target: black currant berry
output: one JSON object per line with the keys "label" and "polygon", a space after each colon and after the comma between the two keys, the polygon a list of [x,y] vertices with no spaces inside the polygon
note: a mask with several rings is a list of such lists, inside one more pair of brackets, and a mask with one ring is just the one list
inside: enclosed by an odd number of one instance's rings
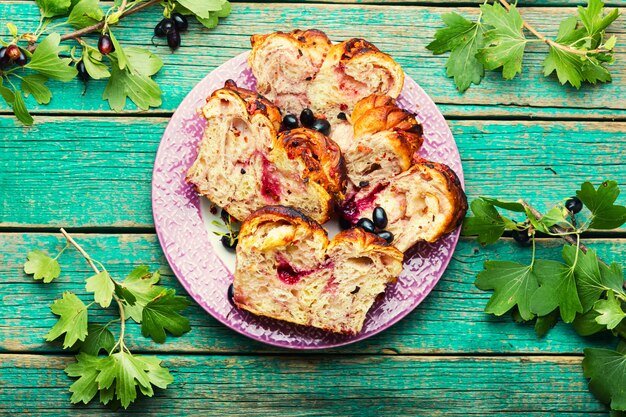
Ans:
{"label": "black currant berry", "polygon": [[512,236],[515,241],[524,246],[526,246],[530,244],[530,235],[529,235],[527,230],[517,231],[519,230],[513,230],[512,232]]}
{"label": "black currant berry", "polygon": [[311,127],[315,121],[315,117],[313,111],[307,108],[302,111],[300,115],[300,121],[304,127]]}
{"label": "black currant berry", "polygon": [[227,297],[229,301],[233,307],[237,307],[236,306],[234,302],[234,285],[231,283],[227,291]]}
{"label": "black currant berry", "polygon": [[285,130],[289,130],[297,128],[299,126],[298,119],[295,115],[291,114],[287,114],[283,119],[282,124],[282,129]]}
{"label": "black currant berry", "polygon": [[175,50],[181,45],[181,38],[180,34],[177,30],[173,30],[167,34],[167,42],[170,49]]}
{"label": "black currant berry", "polygon": [[76,70],[77,68],[79,78],[84,82],[87,82],[90,78],[90,76],[86,69],[85,65],[83,60],[79,60],[76,65]]}
{"label": "black currant berry", "polygon": [[375,231],[375,226],[373,222],[369,219],[365,218],[362,218],[357,222],[356,227],[362,228],[364,230],[368,232],[374,233]]}
{"label": "black currant berry", "polygon": [[340,112],[337,116],[338,119],[343,120],[347,120],[347,117],[345,113],[344,112]]}
{"label": "black currant berry", "polygon": [[98,49],[103,55],[107,55],[115,51],[115,49],[109,34],[102,34],[99,39],[98,44]]}
{"label": "black currant berry", "polygon": [[175,24],[176,29],[180,32],[185,32],[188,28],[188,21],[186,17],[179,13],[172,13],[171,17]]}
{"label": "black currant berry", "polygon": [[0,49],[0,69],[5,67],[9,65],[10,64],[10,60],[7,54],[7,47],[3,47],[1,48]]}
{"label": "black currant berry", "polygon": [[223,208],[222,208],[220,212],[220,216],[224,223],[231,223],[232,221],[232,219],[229,213]]}
{"label": "black currant berry", "polygon": [[22,52],[20,50],[17,46],[12,44],[7,47],[6,54],[9,60],[12,61],[16,61],[19,59]]}
{"label": "black currant berry", "polygon": [[24,66],[27,64],[28,60],[28,59],[25,53],[20,48],[19,50],[19,55],[18,59],[15,60],[15,63],[20,66]]}
{"label": "black currant berry", "polygon": [[382,231],[376,233],[376,234],[387,241],[387,243],[391,243],[393,241],[394,237],[392,233],[388,231],[384,230]]}
{"label": "black currant berry", "polygon": [[221,236],[221,242],[224,247],[228,249],[235,249],[238,243],[238,239],[236,237],[232,238],[230,234],[226,235]]}
{"label": "black currant berry", "polygon": [[164,32],[163,24],[165,20],[164,18],[163,20],[159,21],[159,22],[154,28],[154,36],[161,38],[165,37],[166,35],[165,30]]}
{"label": "black currant berry", "polygon": [[341,216],[339,218],[339,225],[341,229],[341,230],[345,230],[349,229],[353,227],[352,223],[348,220]]}
{"label": "black currant berry", "polygon": [[388,219],[385,210],[381,207],[376,207],[373,212],[373,216],[372,219],[375,226],[380,229],[384,229],[387,225],[388,223]]}
{"label": "black currant berry", "polygon": [[315,130],[327,136],[330,132],[331,126],[329,122],[327,120],[323,119],[315,119],[311,126],[310,125],[311,129]]}
{"label": "black currant berry", "polygon": [[567,210],[574,214],[579,213],[582,209],[583,205],[581,200],[577,197],[573,196],[565,202],[565,206]]}

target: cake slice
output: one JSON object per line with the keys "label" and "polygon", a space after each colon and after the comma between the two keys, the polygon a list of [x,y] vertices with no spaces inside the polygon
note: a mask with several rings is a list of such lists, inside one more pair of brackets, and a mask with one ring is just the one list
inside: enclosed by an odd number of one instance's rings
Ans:
{"label": "cake slice", "polygon": [[467,199],[457,176],[447,165],[416,158],[413,166],[408,170],[392,178],[363,188],[346,200],[342,207],[342,216],[354,225],[361,217],[372,218],[374,208],[380,206],[385,210],[388,220],[386,229],[394,235],[393,246],[404,252],[418,242],[434,242],[446,234],[456,229],[464,217],[467,210]]}
{"label": "cake slice", "polygon": [[[409,169],[412,164],[413,157],[423,144],[422,127],[413,114],[398,107],[394,99],[389,96],[373,94],[363,99],[356,104],[351,116],[353,128],[352,140],[346,145],[347,140],[343,139],[340,143],[345,145],[342,149],[346,162],[347,174],[351,182],[356,185],[363,184],[372,184],[392,177]],[[336,132],[332,137],[337,139],[341,132]]]}
{"label": "cake slice", "polygon": [[384,292],[387,284],[394,282],[402,270],[403,254],[380,238],[361,229],[352,229],[342,232],[329,242],[325,231],[317,222],[292,208],[281,206],[268,206],[257,211],[247,218],[241,227],[236,255],[236,265],[234,285],[234,302],[238,307],[256,314],[307,326],[312,326],[336,333],[355,334],[361,331],[366,315],[378,295]]}
{"label": "cake slice", "polygon": [[236,86],[234,82],[228,81],[225,87],[214,92],[201,111],[208,122],[200,144],[197,158],[187,173],[186,179],[198,192],[223,208],[236,219],[242,221],[254,211],[266,205],[277,204],[295,205],[318,222],[328,221],[336,200],[342,199],[345,186],[345,169],[341,153],[337,145],[321,133],[307,129],[297,129],[277,134],[281,119],[278,109],[262,96]]}
{"label": "cake slice", "polygon": [[402,68],[388,55],[382,52],[374,45],[363,39],[354,38],[332,46],[318,73],[308,87],[307,95],[314,113],[326,115],[327,118],[335,118],[339,112],[350,113],[358,101],[373,94],[387,95],[393,98],[397,98],[401,91],[404,83],[404,74]]}
{"label": "cake slice", "polygon": [[257,80],[257,92],[264,95],[275,103],[285,114],[292,113],[299,114],[302,109],[307,108],[310,104],[306,93],[309,85],[319,70],[331,46],[331,42],[325,34],[318,30],[295,30],[289,33],[279,32],[263,35],[252,35],[251,40],[252,50],[248,59],[249,64]]}

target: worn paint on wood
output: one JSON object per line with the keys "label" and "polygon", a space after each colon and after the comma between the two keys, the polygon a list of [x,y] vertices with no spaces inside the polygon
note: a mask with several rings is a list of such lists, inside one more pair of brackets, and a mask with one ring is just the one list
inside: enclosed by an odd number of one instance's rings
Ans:
{"label": "worn paint on wood", "polygon": [[[167,118],[149,118],[42,117],[33,128],[24,128],[14,117],[0,117],[0,184],[0,226],[53,226],[80,227],[85,226],[148,227],[153,225],[150,195],[151,178],[154,158]],[[626,199],[626,123],[548,121],[544,122],[482,121],[449,121],[462,157],[469,198],[482,195],[513,199],[525,197],[541,210],[573,194],[581,182],[588,180],[597,184],[608,178],[616,179],[625,190],[619,201]]]}
{"label": "worn paint on wood", "polygon": [[[174,382],[166,391],[158,390],[154,398],[139,401],[126,412],[172,416],[210,415],[247,416],[475,416],[534,417],[556,416],[571,417],[605,416],[608,411],[587,391],[587,383],[582,374],[580,357],[499,357],[483,358],[467,357],[373,356],[285,355],[268,357],[159,355],[173,372]],[[67,389],[71,381],[62,370],[72,359],[67,357],[28,355],[0,355],[0,411],[4,406],[14,414],[24,412],[39,416],[59,415],[69,412],[77,416],[87,416],[96,413],[100,416],[118,416],[100,405],[71,406]]]}
{"label": "worn paint on wood", "polygon": [[[616,64],[610,67],[615,79],[612,84],[585,87],[578,90],[560,85],[554,77],[547,79],[542,74],[542,62],[546,55],[547,45],[529,42],[524,60],[524,74],[511,81],[504,81],[498,72],[490,72],[479,87],[472,87],[464,94],[460,94],[445,74],[445,55],[435,56],[424,48],[432,40],[435,30],[443,26],[440,15],[454,9],[448,7],[344,5],[314,4],[306,5],[251,3],[239,3],[234,6],[232,15],[213,31],[203,31],[196,28],[184,34],[181,48],[172,55],[166,46],[148,47],[163,58],[165,66],[157,78],[163,90],[163,106],[150,112],[172,112],[191,88],[210,71],[228,59],[250,48],[249,35],[299,27],[315,27],[326,31],[335,41],[353,37],[365,37],[393,56],[435,101],[453,114],[473,115],[475,106],[498,107],[498,113],[502,113],[508,106],[533,116],[550,117],[576,114],[580,117],[626,117],[624,100],[626,84],[626,16],[622,17],[612,25],[611,32],[619,36],[616,51]],[[108,105],[100,99],[105,83],[92,81],[85,96],[81,96],[83,85],[77,80],[65,86],[55,82],[49,83],[56,96],[48,106],[39,106],[30,98],[27,105],[37,112],[79,112],[109,111]],[[156,8],[123,20],[116,32],[123,45],[149,45],[152,29],[161,16]],[[554,37],[561,19],[576,13],[575,7],[565,8],[521,8],[522,14],[541,31]],[[38,9],[34,3],[7,1],[1,7],[4,15],[12,15],[19,28],[37,27]],[[478,7],[460,9],[466,15],[478,13]],[[0,36],[9,32],[4,25],[0,25]],[[6,111],[6,105],[2,103],[0,109]]]}
{"label": "worn paint on wood", "polygon": [[[530,248],[522,249],[507,239],[491,247],[483,248],[472,239],[462,239],[444,276],[429,297],[412,313],[398,324],[379,335],[362,342],[332,351],[343,353],[444,353],[448,354],[473,353],[580,353],[585,346],[610,347],[610,338],[579,338],[569,326],[560,324],[544,339],[537,339],[531,326],[514,324],[508,316],[500,318],[485,314],[483,310],[490,294],[476,289],[472,282],[486,259],[508,259],[524,263],[530,262]],[[63,247],[64,242],[60,234],[0,234],[0,245],[3,249],[0,259],[0,282],[10,286],[10,291],[5,291],[0,306],[0,322],[7,326],[0,328],[0,351],[11,352],[60,351],[60,345],[45,343],[43,336],[54,324],[56,319],[47,306],[64,291],[73,291],[87,302],[92,296],[84,290],[84,280],[92,274],[85,262],[75,250],[68,250],[60,260],[63,270],[62,276],[52,284],[46,285],[34,281],[21,270],[27,251],[38,248],[53,253]],[[215,320],[195,305],[185,313],[190,317],[193,331],[180,338],[169,338],[165,345],[157,345],[141,336],[135,324],[128,325],[130,347],[142,350],[178,352],[226,352],[230,353],[278,351],[285,353],[284,349],[271,348],[236,334]],[[169,269],[154,235],[79,235],[75,236],[92,257],[101,261],[116,278],[120,279],[135,266],[143,262],[155,268],[161,266],[164,284],[185,293]],[[587,244],[598,251],[599,256],[607,260],[620,261],[626,254],[626,240],[588,240]],[[547,259],[559,259],[561,242],[557,240],[542,240],[538,247],[537,257]],[[113,305],[106,313],[95,306],[90,313],[90,321],[104,323],[115,317],[116,311]]]}

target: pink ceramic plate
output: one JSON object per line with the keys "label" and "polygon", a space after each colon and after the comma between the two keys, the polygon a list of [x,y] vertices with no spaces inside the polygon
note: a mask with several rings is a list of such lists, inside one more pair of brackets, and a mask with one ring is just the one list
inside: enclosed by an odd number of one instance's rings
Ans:
{"label": "pink ceramic plate", "polygon": [[[234,79],[239,86],[255,90],[256,82],[247,64],[248,53],[244,53],[230,60],[205,77],[185,98],[174,114],[162,138],[155,161],[152,188],[152,204],[156,230],[165,255],[174,273],[193,299],[216,319],[238,332],[258,341],[287,348],[312,349],[335,347],[365,339],[393,325],[414,309],[434,287],[449,263],[458,239],[458,230],[431,245],[419,245],[416,255],[405,262],[404,270],[396,284],[388,288],[383,298],[370,310],[361,333],[354,336],[337,335],[314,329],[256,316],[232,307],[227,296],[227,289],[233,280],[232,269],[235,256],[225,253],[218,239],[205,225],[206,210],[201,210],[201,199],[184,180],[185,173],[195,159],[205,123],[198,110],[213,91],[222,87],[227,79]],[[464,182],[460,157],[453,137],[442,115],[428,96],[411,78],[406,77],[403,91],[398,100],[400,106],[416,114],[424,128],[425,142],[419,154],[429,159],[448,164]]]}

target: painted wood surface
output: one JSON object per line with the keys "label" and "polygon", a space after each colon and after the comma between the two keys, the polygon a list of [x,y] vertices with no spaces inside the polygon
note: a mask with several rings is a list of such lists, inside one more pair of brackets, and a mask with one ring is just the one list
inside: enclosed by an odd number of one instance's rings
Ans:
{"label": "painted wood surface", "polygon": [[[165,66],[156,78],[163,89],[163,106],[148,113],[159,114],[172,112],[191,88],[208,73],[226,60],[250,48],[249,35],[299,27],[315,27],[326,31],[335,41],[361,36],[373,42],[399,62],[409,76],[413,77],[448,114],[459,116],[490,115],[506,116],[510,112],[512,116],[534,117],[625,118],[624,98],[626,90],[626,15],[612,25],[611,32],[618,35],[615,58],[617,63],[610,68],[615,80],[610,84],[584,87],[579,90],[559,85],[554,77],[546,78],[542,75],[542,62],[546,55],[546,45],[534,43],[528,45],[524,60],[524,74],[512,81],[504,81],[498,72],[490,72],[479,87],[472,87],[464,94],[460,94],[445,74],[445,55],[435,56],[424,48],[432,39],[435,30],[443,25],[440,16],[457,8],[428,6],[311,4],[304,7],[290,4],[236,3],[230,16],[213,31],[192,30],[183,35],[183,47],[173,54],[164,46],[149,48],[163,58]],[[30,98],[27,103],[36,113],[99,112],[109,111],[108,105],[101,100],[104,82],[91,82],[86,95],[81,97],[83,85],[77,80],[66,86],[50,83],[55,95],[49,106],[39,106]],[[124,45],[149,45],[152,29],[160,17],[157,8],[122,21],[117,36]],[[560,20],[576,12],[575,8],[531,8],[523,8],[521,13],[541,31],[554,37]],[[13,16],[19,28],[35,27],[38,20],[38,10],[34,3],[10,0],[2,4],[3,14]],[[477,14],[477,7],[460,9],[464,15]],[[0,36],[9,33],[4,25],[0,25]],[[127,113],[137,113],[129,103]],[[8,112],[6,106],[0,103],[0,111]]]}
{"label": "painted wood surface", "polygon": [[[472,239],[462,239],[444,276],[431,294],[413,313],[385,332],[360,343],[332,350],[337,353],[464,354],[580,354],[583,348],[588,346],[611,347],[611,337],[580,338],[570,327],[561,323],[543,340],[535,336],[532,326],[514,324],[509,316],[498,318],[484,314],[483,310],[490,294],[476,289],[472,283],[486,259],[506,259],[526,263],[530,262],[530,248],[521,248],[509,239],[484,249]],[[91,296],[84,290],[84,280],[92,274],[85,262],[76,251],[69,250],[59,259],[64,272],[56,282],[45,285],[22,273],[21,267],[29,250],[42,249],[54,255],[65,243],[59,234],[8,233],[0,235],[0,245],[4,250],[0,257],[0,282],[12,288],[3,295],[3,301],[0,305],[0,323],[8,324],[0,329],[0,352],[61,352],[60,345],[45,343],[43,337],[57,320],[47,307],[65,291],[73,291],[86,302]],[[213,319],[195,304],[186,311],[191,318],[192,332],[180,338],[169,338],[165,344],[157,345],[141,336],[136,325],[128,325],[131,348],[152,351],[198,353],[237,353],[272,352],[289,353],[284,349],[272,348],[240,336]],[[93,258],[101,261],[116,278],[121,279],[137,265],[143,262],[154,268],[160,267],[164,276],[163,283],[185,294],[168,267],[155,235],[79,235],[74,235]],[[591,240],[585,242],[598,251],[598,255],[605,260],[621,261],[626,254],[626,240]],[[553,239],[542,240],[538,248],[537,257],[545,259],[560,259],[561,242]],[[116,313],[114,306],[107,312],[95,307],[90,311],[90,322],[107,323]]]}
{"label": "painted wood surface", "polygon": [[[27,130],[11,117],[0,117],[0,179],[2,183],[0,190],[0,224],[7,226],[39,227],[44,226],[86,227],[151,227],[153,223],[151,210],[150,189],[153,162],[167,118],[154,118],[46,117],[39,118],[39,123]],[[482,195],[516,199],[523,195],[541,210],[573,194],[582,181],[589,180],[597,183],[612,177],[626,189],[626,122],[532,121],[468,121],[454,120],[448,122],[461,153],[469,198]]]}
{"label": "painted wood surface", "polygon": [[[179,355],[159,355],[167,366],[173,369],[174,384],[165,391],[157,391],[155,398],[140,401],[123,415],[203,416],[207,415],[226,416],[464,416],[543,417],[547,416],[582,417],[607,415],[607,411],[587,390],[578,357],[504,357],[386,356],[316,355],[304,357],[297,355],[255,357],[202,355],[194,356]],[[0,404],[14,404],[11,409],[39,416],[55,416],[69,413],[73,416],[112,416],[119,415],[94,404],[89,406],[71,406],[66,388],[71,381],[62,370],[72,359],[68,357],[31,355],[0,355]]]}
{"label": "painted wood surface", "polygon": [[[166,47],[151,47],[166,63],[157,79],[163,88],[163,107],[140,113],[130,104],[122,115],[113,113],[101,99],[104,83],[92,81],[84,98],[79,81],[64,85],[51,83],[55,96],[49,107],[27,102],[37,116],[34,128],[22,128],[0,102],[0,376],[0,415],[30,414],[40,416],[122,415],[97,405],[71,406],[67,389],[71,381],[62,370],[72,357],[55,343],[44,343],[43,336],[56,320],[47,307],[67,289],[87,299],[83,280],[91,274],[74,250],[60,258],[65,273],[52,285],[34,281],[20,270],[28,250],[38,248],[51,252],[64,246],[59,234],[41,233],[62,225],[91,233],[75,235],[87,250],[120,278],[140,262],[162,268],[164,285],[184,293],[167,265],[153,230],[150,200],[151,171],[159,140],[170,116],[187,92],[214,67],[249,48],[249,35],[281,29],[314,26],[328,32],[336,40],[362,35],[390,54],[422,85],[447,117],[463,159],[469,198],[483,195],[513,198],[523,196],[542,209],[572,194],[580,181],[613,178],[626,190],[626,19],[623,15],[611,28],[619,37],[613,83],[574,90],[540,75],[545,49],[540,43],[528,47],[522,76],[513,81],[503,81],[498,73],[489,74],[482,84],[460,95],[445,74],[445,56],[435,57],[424,48],[442,24],[440,15],[457,9],[469,17],[483,0],[428,1],[326,0],[318,2],[236,2],[232,15],[213,31],[192,30],[183,37],[183,47],[171,55]],[[229,330],[194,304],[187,311],[193,331],[159,346],[142,338],[136,325],[129,325],[129,346],[136,351],[159,355],[172,370],[176,381],[169,389],[131,407],[124,415],[231,415],[235,416],[304,415],[390,415],[542,417],[547,416],[605,416],[609,413],[588,391],[580,366],[584,346],[613,347],[611,337],[580,338],[562,322],[543,339],[537,339],[531,326],[513,324],[509,317],[494,318],[482,312],[490,294],[475,289],[474,280],[485,259],[508,259],[527,263],[531,254],[508,238],[486,249],[471,239],[462,239],[444,276],[429,297],[405,319],[383,333],[358,344],[322,352],[297,352],[261,345]],[[520,4],[523,16],[548,35],[554,35],[561,19],[574,13],[581,0],[529,0]],[[156,8],[122,22],[118,37],[125,45],[146,45],[160,16]],[[39,12],[31,0],[8,0],[0,3],[0,35],[6,35],[6,15],[22,29],[36,26]],[[626,249],[624,232],[586,241],[606,260],[623,261]],[[539,245],[538,256],[558,260],[560,241],[545,238]],[[114,314],[95,309],[89,320],[105,322]],[[608,4],[626,9],[626,0],[609,0]]]}

